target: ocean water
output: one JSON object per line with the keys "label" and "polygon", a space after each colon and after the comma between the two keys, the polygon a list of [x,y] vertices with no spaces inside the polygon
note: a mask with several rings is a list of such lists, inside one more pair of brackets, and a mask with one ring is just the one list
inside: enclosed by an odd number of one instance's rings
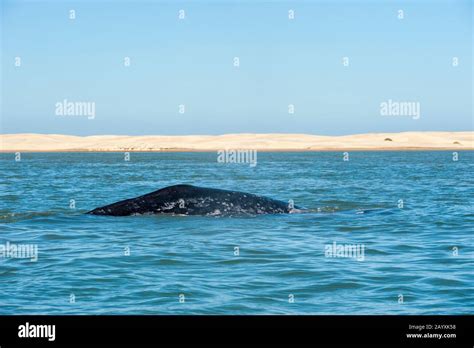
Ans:
{"label": "ocean water", "polygon": [[[454,162],[452,152],[351,152],[347,162],[339,152],[291,153],[258,153],[258,165],[217,163],[217,153],[132,153],[128,162],[122,153],[23,153],[17,162],[13,154],[1,154],[0,209],[0,245],[37,245],[37,261],[5,254],[0,259],[0,314],[466,314],[474,312],[473,177],[474,152],[459,152],[458,160]],[[90,209],[179,183],[245,191],[296,203],[310,209],[311,213],[239,217],[153,216],[112,217],[84,215]]]}

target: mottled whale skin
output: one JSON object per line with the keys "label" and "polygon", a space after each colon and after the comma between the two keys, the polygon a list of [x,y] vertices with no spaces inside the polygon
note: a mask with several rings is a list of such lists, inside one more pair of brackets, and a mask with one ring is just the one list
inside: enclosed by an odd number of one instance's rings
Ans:
{"label": "mottled whale skin", "polygon": [[188,185],[177,185],[168,187],[134,198],[124,200],[92,210],[87,214],[99,215],[122,216],[145,214],[164,214],[187,215],[244,215],[277,214],[292,213],[299,209],[291,204],[281,201],[248,193],[218,189],[199,187]]}

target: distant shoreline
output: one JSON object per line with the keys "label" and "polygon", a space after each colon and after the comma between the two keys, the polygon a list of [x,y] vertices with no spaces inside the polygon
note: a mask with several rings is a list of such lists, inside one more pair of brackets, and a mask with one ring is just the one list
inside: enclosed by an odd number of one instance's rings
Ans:
{"label": "distant shoreline", "polygon": [[0,134],[0,152],[6,153],[21,152],[213,152],[221,150],[256,150],[262,152],[294,152],[359,151],[393,151],[474,150],[474,131],[468,132],[412,132],[390,133],[374,133],[338,136],[324,136],[304,134],[240,134],[167,136],[158,135],[154,136],[121,136],[111,135],[89,136],[78,136],[51,134]]}

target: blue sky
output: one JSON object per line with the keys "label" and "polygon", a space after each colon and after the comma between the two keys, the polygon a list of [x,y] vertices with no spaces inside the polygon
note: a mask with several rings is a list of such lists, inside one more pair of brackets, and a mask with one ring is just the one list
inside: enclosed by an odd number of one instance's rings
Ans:
{"label": "blue sky", "polygon": [[[2,0],[2,78],[1,133],[51,133],[85,135],[108,134],[130,134],[306,133],[332,135],[373,132],[426,131],[467,131],[473,129],[472,100],[472,1],[200,1],[22,1]],[[404,116],[381,116],[380,103],[389,100],[419,102],[421,112],[419,120]],[[95,102],[96,118],[56,115],[55,104],[64,100]],[[185,10],[186,19],[178,20],[179,9]],[[294,104],[295,114],[288,114],[288,104]],[[233,66],[233,57],[239,57],[240,67]],[[75,11],[76,19],[68,19],[71,8]],[[124,57],[130,57],[131,66],[124,66]],[[290,20],[287,13],[294,8],[295,18]],[[179,104],[186,105],[184,114],[179,113]],[[21,66],[15,66],[15,57],[21,57]],[[343,57],[349,57],[349,66],[343,66]],[[453,57],[458,57],[459,65],[453,67]],[[405,16],[398,18],[400,8]]]}

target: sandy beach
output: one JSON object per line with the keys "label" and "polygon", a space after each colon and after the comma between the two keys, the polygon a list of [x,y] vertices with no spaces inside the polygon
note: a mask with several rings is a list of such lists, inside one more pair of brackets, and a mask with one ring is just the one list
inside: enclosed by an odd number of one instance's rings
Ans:
{"label": "sandy beach", "polygon": [[51,134],[0,134],[0,152],[102,152],[129,151],[134,152],[214,151],[229,149],[250,149],[260,151],[332,151],[369,150],[474,150],[474,132],[470,132],[412,132],[390,133],[375,133],[339,136],[324,136],[304,134],[236,134],[214,135],[164,136],[159,135],[141,136],[125,136],[111,135],[89,136],[78,136]]}

